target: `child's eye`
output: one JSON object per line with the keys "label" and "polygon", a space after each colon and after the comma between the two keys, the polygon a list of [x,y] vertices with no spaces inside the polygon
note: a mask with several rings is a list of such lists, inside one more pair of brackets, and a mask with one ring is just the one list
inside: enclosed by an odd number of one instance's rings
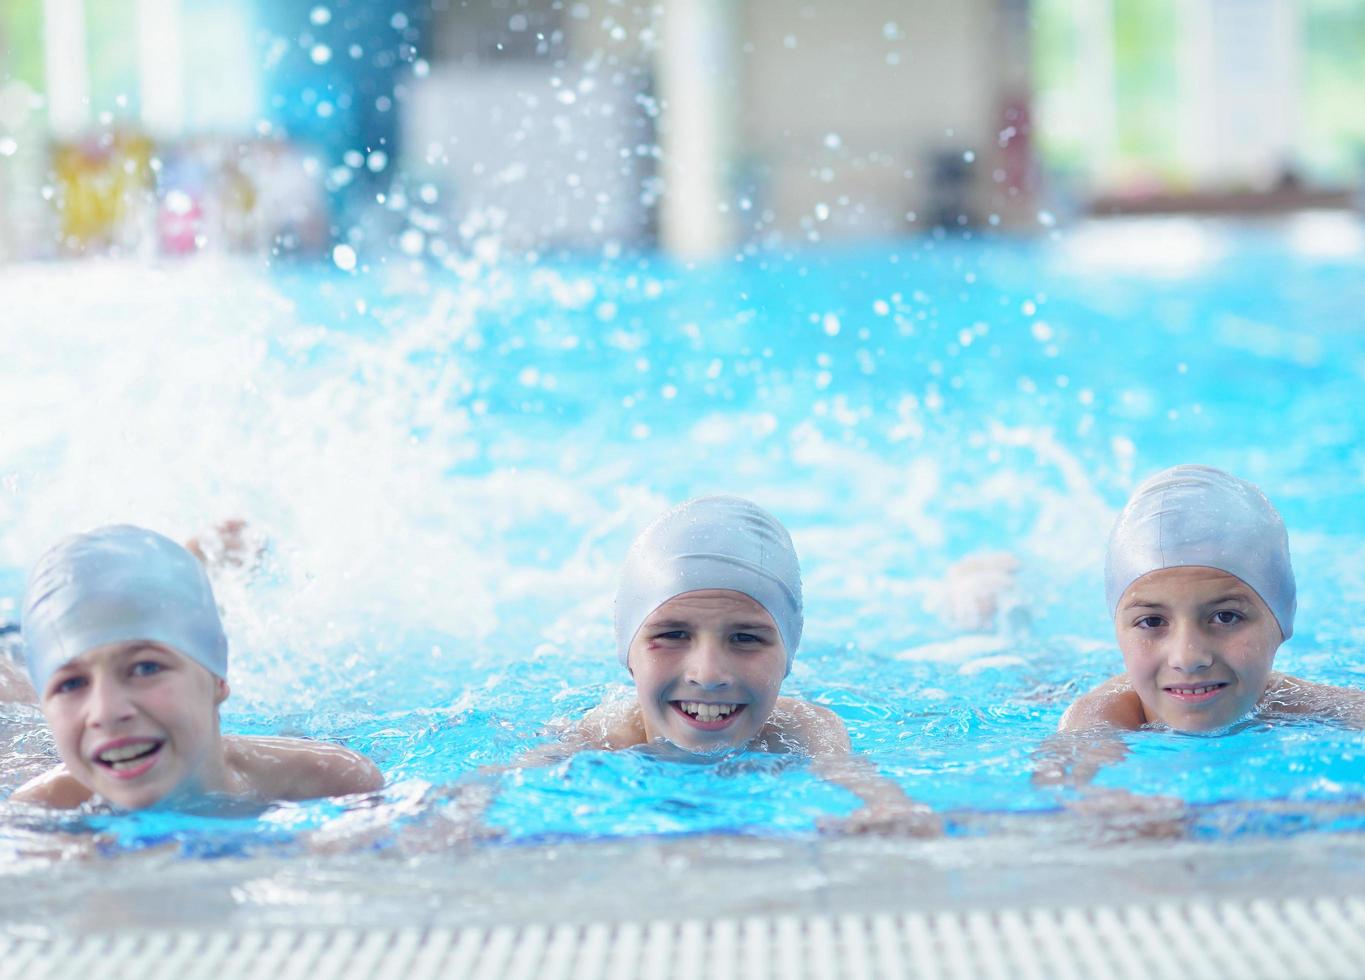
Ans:
{"label": "child's eye", "polygon": [[158,662],[149,660],[147,661],[138,661],[131,665],[129,673],[133,676],[150,676],[159,673],[165,669],[164,665]]}
{"label": "child's eye", "polygon": [[1154,615],[1148,615],[1137,620],[1134,625],[1140,629],[1156,629],[1166,624],[1162,617]]}
{"label": "child's eye", "polygon": [[764,641],[762,637],[749,633],[740,632],[732,635],[732,642],[742,645],[749,645],[762,644]]}
{"label": "child's eye", "polygon": [[683,630],[670,630],[655,634],[654,639],[658,640],[681,641],[687,639],[687,632]]}
{"label": "child's eye", "polygon": [[81,689],[86,683],[86,679],[78,676],[64,678],[51,688],[53,694],[61,694],[68,693]]}
{"label": "child's eye", "polygon": [[1232,610],[1219,610],[1213,614],[1212,620],[1219,625],[1234,625],[1240,622],[1244,619],[1243,615],[1239,612]]}

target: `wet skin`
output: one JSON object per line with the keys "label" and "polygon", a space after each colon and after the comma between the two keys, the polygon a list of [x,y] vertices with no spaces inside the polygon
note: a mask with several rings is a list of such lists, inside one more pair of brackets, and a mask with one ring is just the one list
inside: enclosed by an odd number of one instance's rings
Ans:
{"label": "wet skin", "polygon": [[786,670],[786,651],[776,624],[766,610],[749,596],[730,590],[699,590],[672,598],[651,612],[633,639],[628,654],[628,665],[635,681],[646,740],[663,739],[689,751],[708,752],[746,746],[759,735],[773,711]]}
{"label": "wet skin", "polygon": [[1131,687],[1140,700],[1145,722],[1158,722],[1180,731],[1202,732],[1226,727],[1254,711],[1272,678],[1271,665],[1282,638],[1278,623],[1261,598],[1240,579],[1221,571],[1199,565],[1156,570],[1135,581],[1121,597],[1115,619],[1116,634]]}
{"label": "wet skin", "polygon": [[242,792],[241,780],[226,764],[219,726],[218,706],[228,697],[228,683],[170,647],[135,640],[93,648],[61,667],[48,682],[40,701],[68,773],[85,788],[119,807],[137,809],[189,795]]}

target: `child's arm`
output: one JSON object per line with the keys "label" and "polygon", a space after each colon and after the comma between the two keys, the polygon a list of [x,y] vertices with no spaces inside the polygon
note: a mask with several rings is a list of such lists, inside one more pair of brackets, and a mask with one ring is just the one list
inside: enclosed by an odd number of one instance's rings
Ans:
{"label": "child's arm", "polygon": [[372,762],[355,752],[333,743],[274,737],[224,737],[225,750],[230,768],[242,774],[253,795],[270,800],[303,800],[370,792],[383,788],[383,777]]}
{"label": "child's arm", "polygon": [[0,701],[8,702],[35,703],[37,699],[30,683],[23,670],[6,656],[0,655]]}
{"label": "child's arm", "polygon": [[1116,737],[1118,732],[1138,729],[1146,722],[1141,702],[1124,674],[1111,678],[1080,697],[1067,709],[1059,723],[1058,734],[1044,741],[1036,755],[1032,782],[1038,786],[1060,786],[1079,787],[1089,784],[1101,768],[1122,761],[1127,755],[1127,746]]}
{"label": "child's arm", "polygon": [[73,809],[87,802],[92,797],[90,791],[70,774],[64,765],[59,765],[54,768],[31,779],[12,794],[9,799],[14,802],[34,804],[57,809]]}
{"label": "child's arm", "polygon": [[893,831],[920,835],[941,833],[941,823],[928,807],[911,799],[898,784],[879,773],[871,761],[852,752],[850,739],[842,720],[828,708],[784,697],[778,700],[772,724],[780,740],[789,744],[793,741],[812,757],[812,770],[822,779],[848,790],[863,802],[863,806],[845,819],[829,823],[827,827],[850,833],[864,833]]}
{"label": "child's arm", "polygon": [[1287,714],[1308,715],[1341,722],[1354,728],[1365,728],[1365,691],[1310,682],[1289,675],[1277,674],[1272,677],[1260,704],[1262,710]]}
{"label": "child's arm", "polygon": [[1126,673],[1111,678],[1076,700],[1065,712],[1059,724],[1059,732],[1087,732],[1105,728],[1121,730],[1137,730],[1145,724],[1146,720],[1140,699],[1129,683]]}

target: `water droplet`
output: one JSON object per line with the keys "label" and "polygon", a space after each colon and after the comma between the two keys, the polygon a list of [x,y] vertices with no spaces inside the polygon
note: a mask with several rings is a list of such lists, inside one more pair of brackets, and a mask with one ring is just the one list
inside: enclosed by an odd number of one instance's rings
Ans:
{"label": "water droplet", "polygon": [[319,5],[314,7],[310,13],[310,22],[315,25],[320,26],[324,25],[330,22],[332,18],[331,12],[327,7]]}
{"label": "water droplet", "polygon": [[833,150],[839,149],[842,144],[841,136],[837,133],[831,132],[824,137],[824,144],[826,148]]}
{"label": "water droplet", "polygon": [[350,245],[340,244],[333,248],[332,257],[334,264],[343,271],[349,272],[354,270],[356,266],[356,253]]}
{"label": "water droplet", "polygon": [[313,62],[318,65],[322,65],[327,63],[331,60],[332,54],[330,47],[325,44],[320,43],[313,46],[310,52],[310,57]]}
{"label": "water droplet", "polygon": [[409,228],[402,233],[399,240],[400,249],[407,255],[415,257],[421,255],[426,245],[426,238],[422,231],[414,228]]}

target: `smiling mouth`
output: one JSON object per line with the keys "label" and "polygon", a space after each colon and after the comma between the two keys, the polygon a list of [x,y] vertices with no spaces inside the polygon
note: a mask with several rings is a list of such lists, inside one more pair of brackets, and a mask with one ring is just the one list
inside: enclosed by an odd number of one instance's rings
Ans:
{"label": "smiling mouth", "polygon": [[1196,703],[1206,701],[1211,699],[1228,686],[1227,682],[1215,682],[1199,685],[1175,685],[1163,687],[1165,693],[1181,701],[1189,703]]}
{"label": "smiling mouth", "polygon": [[164,743],[159,740],[145,740],[129,743],[105,750],[94,756],[97,763],[113,771],[116,775],[125,776],[137,775],[149,768]]}
{"label": "smiling mouth", "polygon": [[670,701],[670,705],[694,727],[706,730],[718,730],[729,726],[745,709],[746,704],[724,704],[688,701]]}

